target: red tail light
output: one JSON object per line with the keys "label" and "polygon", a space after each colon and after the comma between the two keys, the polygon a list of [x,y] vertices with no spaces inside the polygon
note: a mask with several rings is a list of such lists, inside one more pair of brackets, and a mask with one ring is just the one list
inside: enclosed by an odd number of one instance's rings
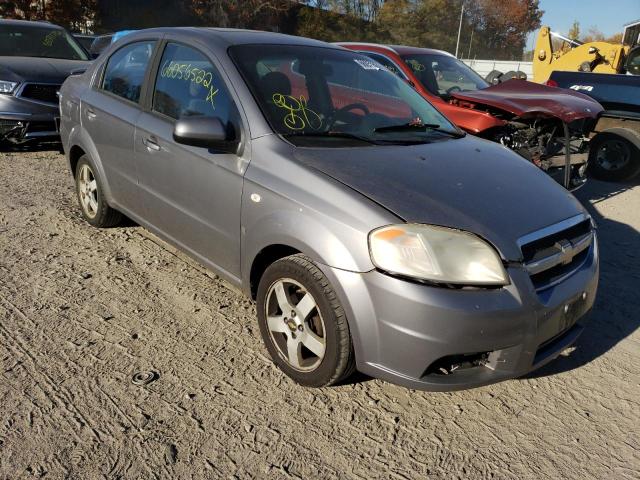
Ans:
{"label": "red tail light", "polygon": [[549,79],[548,81],[547,79],[546,85],[549,86],[553,87],[557,87],[559,86],[557,82],[555,80]]}

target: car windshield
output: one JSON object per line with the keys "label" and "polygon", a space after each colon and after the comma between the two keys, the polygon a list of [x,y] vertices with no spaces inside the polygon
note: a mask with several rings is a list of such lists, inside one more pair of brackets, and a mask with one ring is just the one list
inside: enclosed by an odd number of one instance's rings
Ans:
{"label": "car windshield", "polygon": [[434,95],[438,95],[444,97],[456,92],[477,90],[486,88],[490,85],[474,71],[462,62],[452,56],[440,54],[412,54],[402,56],[404,62],[408,65],[425,88]]}
{"label": "car windshield", "polygon": [[74,38],[64,30],[59,28],[36,27],[29,25],[16,25],[6,24],[0,26],[0,56],[12,56],[35,57],[54,58],[74,60],[88,60],[87,54]]}
{"label": "car windshield", "polygon": [[341,146],[354,143],[384,144],[389,143],[421,143],[460,136],[460,131],[407,84],[378,63],[362,55],[341,49],[293,45],[242,45],[230,47],[230,55],[236,64],[273,129],[297,145],[311,145],[321,143],[328,146]]}

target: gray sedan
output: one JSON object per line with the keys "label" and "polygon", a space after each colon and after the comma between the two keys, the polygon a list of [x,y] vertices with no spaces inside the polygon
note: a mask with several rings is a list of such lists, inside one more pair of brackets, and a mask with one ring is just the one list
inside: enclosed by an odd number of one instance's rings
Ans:
{"label": "gray sedan", "polygon": [[554,358],[577,339],[594,300],[598,281],[597,239],[591,219],[574,197],[536,168],[503,146],[465,135],[412,88],[370,58],[322,42],[270,33],[219,29],[169,28],[134,32],[114,44],[82,75],[67,79],[61,90],[61,135],[84,218],[97,228],[116,225],[124,214],[180,248],[256,300],[259,328],[270,356],[282,371],[300,384],[319,387],[343,381],[355,370],[421,390],[450,390],[474,387],[522,375]]}

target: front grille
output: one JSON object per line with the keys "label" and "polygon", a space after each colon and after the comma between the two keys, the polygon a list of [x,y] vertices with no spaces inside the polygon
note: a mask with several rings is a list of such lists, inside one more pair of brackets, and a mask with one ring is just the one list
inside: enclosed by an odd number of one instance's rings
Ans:
{"label": "front grille", "polygon": [[51,104],[59,104],[57,93],[60,89],[60,85],[40,84],[26,84],[18,96],[28,99]]}
{"label": "front grille", "polygon": [[525,267],[528,271],[532,282],[537,291],[543,290],[557,284],[580,268],[587,259],[595,238],[590,218],[583,214],[521,238],[520,245]]}

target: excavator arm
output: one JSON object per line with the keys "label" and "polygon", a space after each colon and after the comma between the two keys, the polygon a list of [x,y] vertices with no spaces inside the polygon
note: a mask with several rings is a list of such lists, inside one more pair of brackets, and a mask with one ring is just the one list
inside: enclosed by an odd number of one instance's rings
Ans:
{"label": "excavator arm", "polygon": [[552,31],[547,26],[543,26],[539,31],[533,58],[533,70],[534,82],[545,83],[553,71],[575,71],[616,74],[624,71],[625,59],[629,50],[628,46],[599,41],[584,43],[566,38]]}

